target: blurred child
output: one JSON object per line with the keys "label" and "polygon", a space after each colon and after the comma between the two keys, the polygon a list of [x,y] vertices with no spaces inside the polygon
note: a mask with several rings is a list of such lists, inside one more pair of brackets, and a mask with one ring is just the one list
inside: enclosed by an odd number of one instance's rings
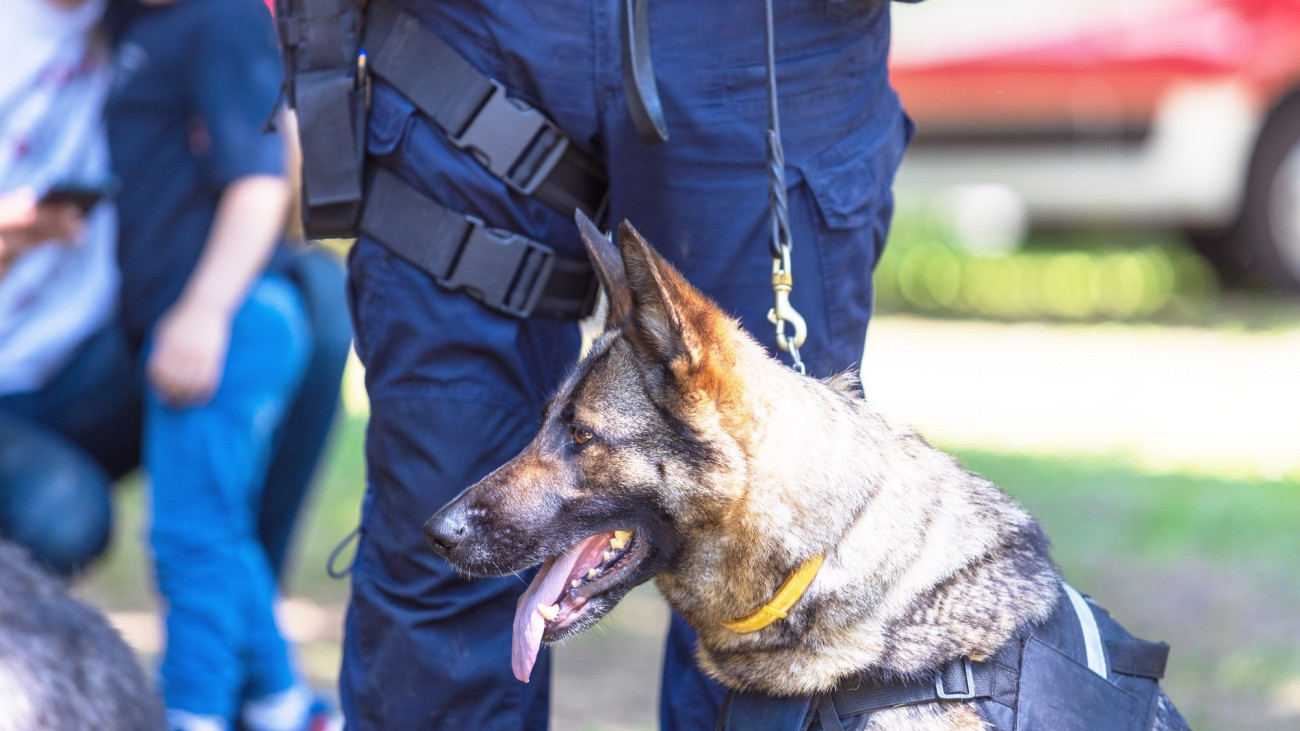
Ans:
{"label": "blurred child", "polygon": [[[313,344],[301,295],[273,261],[289,197],[283,177],[284,143],[262,128],[275,103],[282,72],[269,12],[261,0],[157,0],[133,4],[117,45],[117,71],[106,117],[115,171],[121,180],[119,264],[123,275],[122,317],[131,338],[144,345],[147,380],[143,457],[153,496],[151,539],[161,592],[167,604],[167,644],[161,670],[170,727],[186,731],[226,729],[236,716],[252,731],[304,730],[322,722],[325,715],[297,673],[273,617],[274,573],[258,541],[257,508],[276,432],[286,418]],[[252,700],[240,706],[241,691]]]}

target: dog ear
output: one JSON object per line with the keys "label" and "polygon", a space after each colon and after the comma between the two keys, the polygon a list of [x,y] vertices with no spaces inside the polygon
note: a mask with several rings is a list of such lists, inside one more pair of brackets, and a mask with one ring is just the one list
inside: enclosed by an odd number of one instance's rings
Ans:
{"label": "dog ear", "polygon": [[576,210],[575,220],[584,242],[588,255],[608,302],[608,311],[605,325],[606,331],[620,326],[627,318],[631,311],[631,297],[622,261],[613,244],[581,210]]}
{"label": "dog ear", "polygon": [[683,357],[687,372],[698,372],[705,359],[706,336],[711,330],[708,322],[724,315],[657,253],[631,224],[625,220],[619,225],[618,236],[631,302],[631,319],[627,331],[634,344],[649,354],[671,364]]}

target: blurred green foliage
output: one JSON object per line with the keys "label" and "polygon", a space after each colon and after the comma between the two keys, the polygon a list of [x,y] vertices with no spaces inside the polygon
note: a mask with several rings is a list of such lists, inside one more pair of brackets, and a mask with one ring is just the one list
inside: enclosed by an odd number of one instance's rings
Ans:
{"label": "blurred green foliage", "polygon": [[1055,321],[1138,320],[1198,307],[1216,298],[1219,288],[1211,266],[1177,237],[1168,235],[1110,236],[1093,240],[1086,234],[1036,235],[1019,251],[1005,256],[977,256],[947,241],[920,215],[903,212],[897,217],[887,247],[874,276],[879,312],[909,312],[940,316],[958,316],[1002,320],[1048,320]]}

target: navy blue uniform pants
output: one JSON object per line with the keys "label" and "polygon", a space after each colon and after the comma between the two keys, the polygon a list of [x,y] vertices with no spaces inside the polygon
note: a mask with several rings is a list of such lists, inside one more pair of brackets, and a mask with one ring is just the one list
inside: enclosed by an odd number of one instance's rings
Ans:
{"label": "navy blue uniform pants", "polygon": [[[544,650],[528,685],[514,680],[510,667],[511,618],[528,577],[465,581],[426,546],[421,522],[466,487],[517,453],[534,435],[545,400],[579,352],[577,324],[540,318],[518,320],[492,312],[461,293],[448,292],[378,243],[361,237],[351,255],[349,287],[359,355],[364,362],[372,409],[367,439],[368,483],[339,683],[349,729],[543,729],[548,720],[549,657]],[[766,106],[762,2],[653,2],[649,5],[654,62],[671,140],[649,148],[636,137],[623,95],[617,0],[404,1],[400,3],[480,69],[547,113],[577,143],[608,164],[610,220],[629,219],[680,270],[766,343],[774,341],[766,316],[772,302],[765,144]],[[872,299],[870,275],[885,239],[892,208],[890,186],[911,129],[887,80],[888,9],[882,0],[777,0],[778,68],[794,237],[794,304],[810,324],[803,356],[815,376],[855,367],[861,358]],[[585,256],[571,217],[508,190],[392,88],[376,83],[367,138],[371,165],[381,165],[444,205],[538,240],[571,258]],[[722,690],[693,668],[693,637],[683,622],[674,619],[661,688],[661,725],[667,729],[712,729]]]}

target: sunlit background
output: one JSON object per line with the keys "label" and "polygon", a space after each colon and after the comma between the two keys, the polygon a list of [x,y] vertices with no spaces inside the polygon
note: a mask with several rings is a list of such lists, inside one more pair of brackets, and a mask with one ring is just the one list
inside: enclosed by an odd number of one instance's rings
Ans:
{"label": "sunlit background", "polygon": [[[894,420],[907,423],[1019,498],[1046,525],[1065,575],[1140,636],[1173,644],[1165,688],[1196,729],[1300,729],[1300,310],[1300,1],[1280,0],[931,0],[918,6],[895,5],[897,85],[921,128],[898,184],[899,216],[875,278],[878,312],[870,333],[864,372],[869,399]],[[652,729],[665,611],[652,588],[638,589],[601,628],[559,648],[554,729]],[[346,418],[305,522],[285,621],[315,682],[333,684],[347,587],[324,574],[327,552],[354,526],[365,475],[361,455],[366,403],[355,362],[345,387]],[[80,591],[106,609],[137,649],[155,653],[161,641],[140,556],[141,486],[122,486],[116,544]]]}

